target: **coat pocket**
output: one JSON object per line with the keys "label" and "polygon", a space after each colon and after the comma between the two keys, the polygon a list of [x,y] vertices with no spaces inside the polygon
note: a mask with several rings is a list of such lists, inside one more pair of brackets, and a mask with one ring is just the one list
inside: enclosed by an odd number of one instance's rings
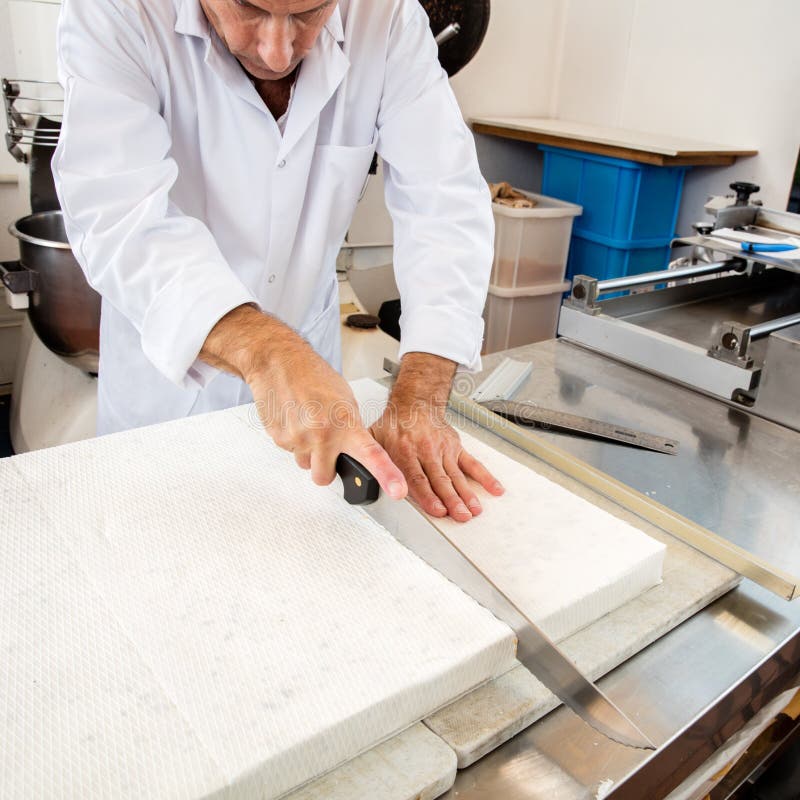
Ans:
{"label": "coat pocket", "polygon": [[357,204],[362,194],[368,178],[369,170],[375,151],[375,143],[363,146],[320,145],[316,147],[309,185],[308,197],[313,198],[315,207],[309,219],[319,221],[320,225],[325,224],[327,245],[338,249],[345,237]]}

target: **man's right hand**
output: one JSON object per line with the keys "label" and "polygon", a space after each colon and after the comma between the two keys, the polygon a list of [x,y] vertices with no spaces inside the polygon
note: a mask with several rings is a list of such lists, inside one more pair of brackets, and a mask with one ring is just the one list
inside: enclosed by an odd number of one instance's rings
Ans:
{"label": "man's right hand", "polygon": [[384,491],[397,500],[405,497],[408,490],[405,478],[384,449],[362,424],[358,406],[347,382],[299,335],[283,323],[251,306],[240,306],[223,317],[210,332],[200,353],[200,358],[215,367],[241,377],[250,386],[260,418],[267,432],[280,447],[293,453],[299,467],[311,470],[312,479],[319,485],[327,485],[334,479],[336,459],[340,453],[346,453],[358,461],[375,476]]}

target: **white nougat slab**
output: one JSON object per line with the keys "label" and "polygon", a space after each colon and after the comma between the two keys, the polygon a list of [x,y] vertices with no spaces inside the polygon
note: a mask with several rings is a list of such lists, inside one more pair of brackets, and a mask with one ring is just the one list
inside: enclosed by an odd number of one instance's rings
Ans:
{"label": "white nougat slab", "polygon": [[[469,435],[462,432],[462,444],[502,482],[507,492],[499,501],[475,484],[484,512],[466,525],[447,519],[436,520],[436,525],[502,587],[509,597],[556,641],[561,641],[661,582],[665,545]],[[366,424],[371,424],[383,413],[389,390],[366,378],[352,383]]]}
{"label": "white nougat slab", "polygon": [[317,489],[287,454],[277,450],[243,407],[0,461],[0,487],[15,485],[0,507],[0,544],[4,573],[13,577],[0,582],[0,723],[4,740],[0,753],[0,795],[80,797],[277,797],[346,761],[513,665],[516,641],[506,627],[399,544],[361,510],[347,506],[334,491]]}

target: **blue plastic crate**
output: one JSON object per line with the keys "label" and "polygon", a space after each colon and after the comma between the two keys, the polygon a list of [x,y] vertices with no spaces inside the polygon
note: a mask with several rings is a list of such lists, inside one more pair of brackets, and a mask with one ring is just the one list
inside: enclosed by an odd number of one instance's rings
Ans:
{"label": "blue plastic crate", "polygon": [[[602,242],[596,237],[587,238],[579,233],[573,233],[568,261],[567,276],[570,281],[577,275],[588,275],[601,280],[627,276],[664,269],[669,265],[670,251],[670,238],[659,242],[649,241],[644,247],[628,242]],[[608,298],[621,293],[603,296]]]}
{"label": "blue plastic crate", "polygon": [[662,167],[548,146],[539,145],[544,154],[542,194],[581,205],[584,210],[583,215],[575,220],[573,230],[577,233],[588,233],[619,241],[636,242],[640,240],[671,239],[674,235],[686,167]]}

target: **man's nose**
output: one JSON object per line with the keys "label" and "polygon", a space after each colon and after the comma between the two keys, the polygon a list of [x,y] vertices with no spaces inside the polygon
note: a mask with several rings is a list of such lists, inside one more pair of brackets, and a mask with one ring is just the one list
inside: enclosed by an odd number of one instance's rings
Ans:
{"label": "man's nose", "polygon": [[268,69],[277,73],[283,72],[290,67],[293,57],[293,46],[294,40],[292,23],[287,16],[280,17],[273,15],[263,21],[259,28],[257,51],[260,58]]}

